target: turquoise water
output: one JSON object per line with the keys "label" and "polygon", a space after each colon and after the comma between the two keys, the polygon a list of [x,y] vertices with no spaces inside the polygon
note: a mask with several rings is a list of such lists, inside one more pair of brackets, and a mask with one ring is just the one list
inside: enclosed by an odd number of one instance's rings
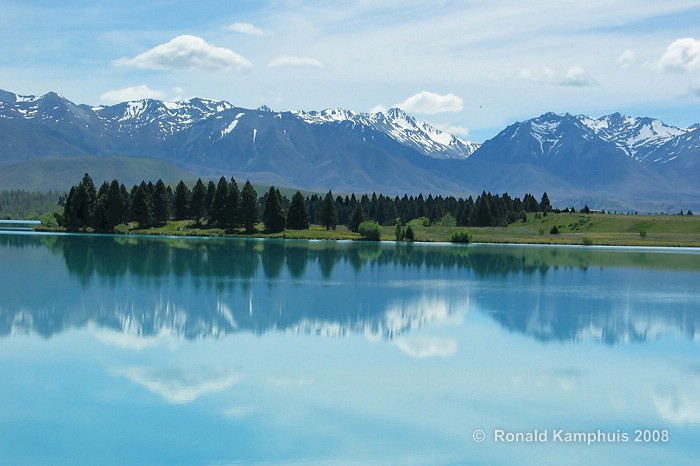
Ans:
{"label": "turquoise water", "polygon": [[5,376],[0,388],[0,464],[262,464],[301,465],[322,464],[491,465],[525,464],[696,465],[700,460],[700,255],[695,250],[415,244],[49,235],[0,233],[0,369]]}

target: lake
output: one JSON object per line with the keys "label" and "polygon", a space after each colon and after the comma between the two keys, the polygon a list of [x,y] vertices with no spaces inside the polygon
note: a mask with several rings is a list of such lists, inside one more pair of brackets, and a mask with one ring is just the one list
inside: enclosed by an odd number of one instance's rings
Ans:
{"label": "lake", "polygon": [[700,464],[700,251],[678,249],[416,244],[0,233],[0,371],[0,464],[358,465],[363,464],[431,465]]}

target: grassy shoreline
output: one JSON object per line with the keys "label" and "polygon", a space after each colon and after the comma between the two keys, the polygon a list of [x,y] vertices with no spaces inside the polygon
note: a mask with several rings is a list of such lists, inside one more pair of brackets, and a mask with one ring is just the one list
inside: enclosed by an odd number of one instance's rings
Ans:
{"label": "grassy shoreline", "polygon": [[[662,215],[589,214],[569,213],[552,213],[538,218],[531,217],[527,222],[517,222],[505,227],[468,227],[473,236],[473,242],[485,243],[539,244],[677,247],[700,247],[700,218],[693,216]],[[305,230],[288,230],[284,232],[271,234],[260,232],[246,235],[243,231],[229,232],[214,228],[194,228],[193,221],[170,221],[164,227],[145,229],[132,229],[129,233],[150,235],[217,237],[272,238],[323,240],[360,240],[360,235],[343,227],[331,231],[315,224]],[[463,227],[414,226],[416,242],[450,242],[453,233]],[[394,226],[383,226],[381,240],[394,240]],[[57,231],[57,229],[39,227],[36,231]],[[559,234],[549,233],[556,226]]]}

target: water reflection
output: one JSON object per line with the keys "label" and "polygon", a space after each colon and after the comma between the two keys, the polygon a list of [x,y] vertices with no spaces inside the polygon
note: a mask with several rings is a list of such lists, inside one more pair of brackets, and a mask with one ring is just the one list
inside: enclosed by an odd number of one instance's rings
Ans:
{"label": "water reflection", "polygon": [[411,340],[408,331],[430,323],[444,322],[473,308],[488,315],[505,328],[544,341],[592,340],[610,343],[651,340],[668,333],[697,339],[700,328],[700,296],[693,284],[700,271],[699,254],[645,250],[606,250],[590,248],[568,248],[381,244],[377,243],[123,237],[103,236],[1,234],[2,276],[13,277],[0,285],[0,335],[35,332],[47,338],[68,328],[91,324],[138,337],[170,332],[187,339],[220,336],[244,331],[259,334],[276,330],[334,335],[354,332],[397,339],[397,346],[414,357],[449,355],[455,349],[450,341]]}

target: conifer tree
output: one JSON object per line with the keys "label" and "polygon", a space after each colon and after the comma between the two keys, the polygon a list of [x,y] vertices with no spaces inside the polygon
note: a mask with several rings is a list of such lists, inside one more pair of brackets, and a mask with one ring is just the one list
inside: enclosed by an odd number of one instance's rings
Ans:
{"label": "conifer tree", "polygon": [[285,231],[286,219],[280,192],[273,186],[271,186],[267,196],[263,213],[263,223],[264,221],[266,231],[273,233]]}
{"label": "conifer tree", "polygon": [[130,194],[125,185],[122,182],[119,187],[120,191],[120,195],[122,199],[123,211],[123,216],[122,223],[128,222],[129,218],[131,204],[132,202]]}
{"label": "conifer tree", "polygon": [[170,217],[170,204],[167,189],[163,181],[160,178],[155,185],[153,197],[154,215],[154,220],[155,224],[160,226],[165,225]]}
{"label": "conifer tree", "polygon": [[327,231],[331,229],[335,230],[337,226],[337,215],[334,198],[330,190],[325,197],[323,203],[321,210],[321,222],[322,226],[326,227]]}
{"label": "conifer tree", "polygon": [[211,222],[216,226],[224,229],[226,225],[225,218],[225,213],[226,205],[229,193],[229,188],[227,180],[222,175],[217,184],[210,214]]}
{"label": "conifer tree", "polygon": [[128,209],[122,194],[120,183],[115,179],[111,182],[107,196],[107,203],[105,215],[107,231],[113,231],[116,226],[127,221]]}
{"label": "conifer tree", "polygon": [[201,178],[199,178],[196,183],[192,191],[190,202],[190,218],[196,222],[196,224],[201,225],[201,220],[205,217],[206,211],[206,207],[205,203],[207,190]]}
{"label": "conifer tree", "polygon": [[97,196],[96,190],[93,182],[88,173],[86,173],[79,184],[71,189],[67,198],[64,210],[64,222],[67,229],[74,231],[87,227],[92,223],[92,217],[95,200]]}
{"label": "conifer tree", "polygon": [[190,210],[189,205],[190,192],[185,183],[181,180],[176,187],[174,194],[173,203],[173,207],[175,220],[184,220],[188,218]]}
{"label": "conifer tree", "polygon": [[240,192],[237,183],[232,176],[229,186],[227,200],[225,208],[224,221],[227,228],[237,228],[241,225],[240,206]]}
{"label": "conifer tree", "polygon": [[550,201],[546,192],[544,192],[539,206],[541,211],[543,212],[547,212],[551,211],[552,207]]}
{"label": "conifer tree", "polygon": [[248,234],[256,231],[255,226],[259,219],[258,208],[258,199],[257,194],[249,180],[246,182],[241,192],[241,200],[240,211],[241,223]]}
{"label": "conifer tree", "polygon": [[287,228],[297,230],[301,230],[309,228],[309,215],[306,206],[305,200],[302,194],[298,190],[293,197],[288,211],[287,220]]}
{"label": "conifer tree", "polygon": [[347,228],[354,232],[358,232],[359,225],[363,222],[366,218],[365,212],[361,204],[356,204],[353,210],[351,218]]}
{"label": "conifer tree", "polygon": [[211,213],[213,205],[213,201],[215,196],[216,190],[216,184],[210,180],[207,185],[205,199],[204,198],[205,210],[205,217],[211,222]]}
{"label": "conifer tree", "polygon": [[153,198],[149,189],[146,183],[143,180],[136,190],[133,199],[132,207],[134,218],[139,224],[139,228],[149,228],[154,225],[154,218]]}
{"label": "conifer tree", "polygon": [[108,231],[106,219],[107,197],[110,185],[106,181],[100,186],[92,211],[92,216],[89,223],[90,225],[95,231],[102,232]]}

